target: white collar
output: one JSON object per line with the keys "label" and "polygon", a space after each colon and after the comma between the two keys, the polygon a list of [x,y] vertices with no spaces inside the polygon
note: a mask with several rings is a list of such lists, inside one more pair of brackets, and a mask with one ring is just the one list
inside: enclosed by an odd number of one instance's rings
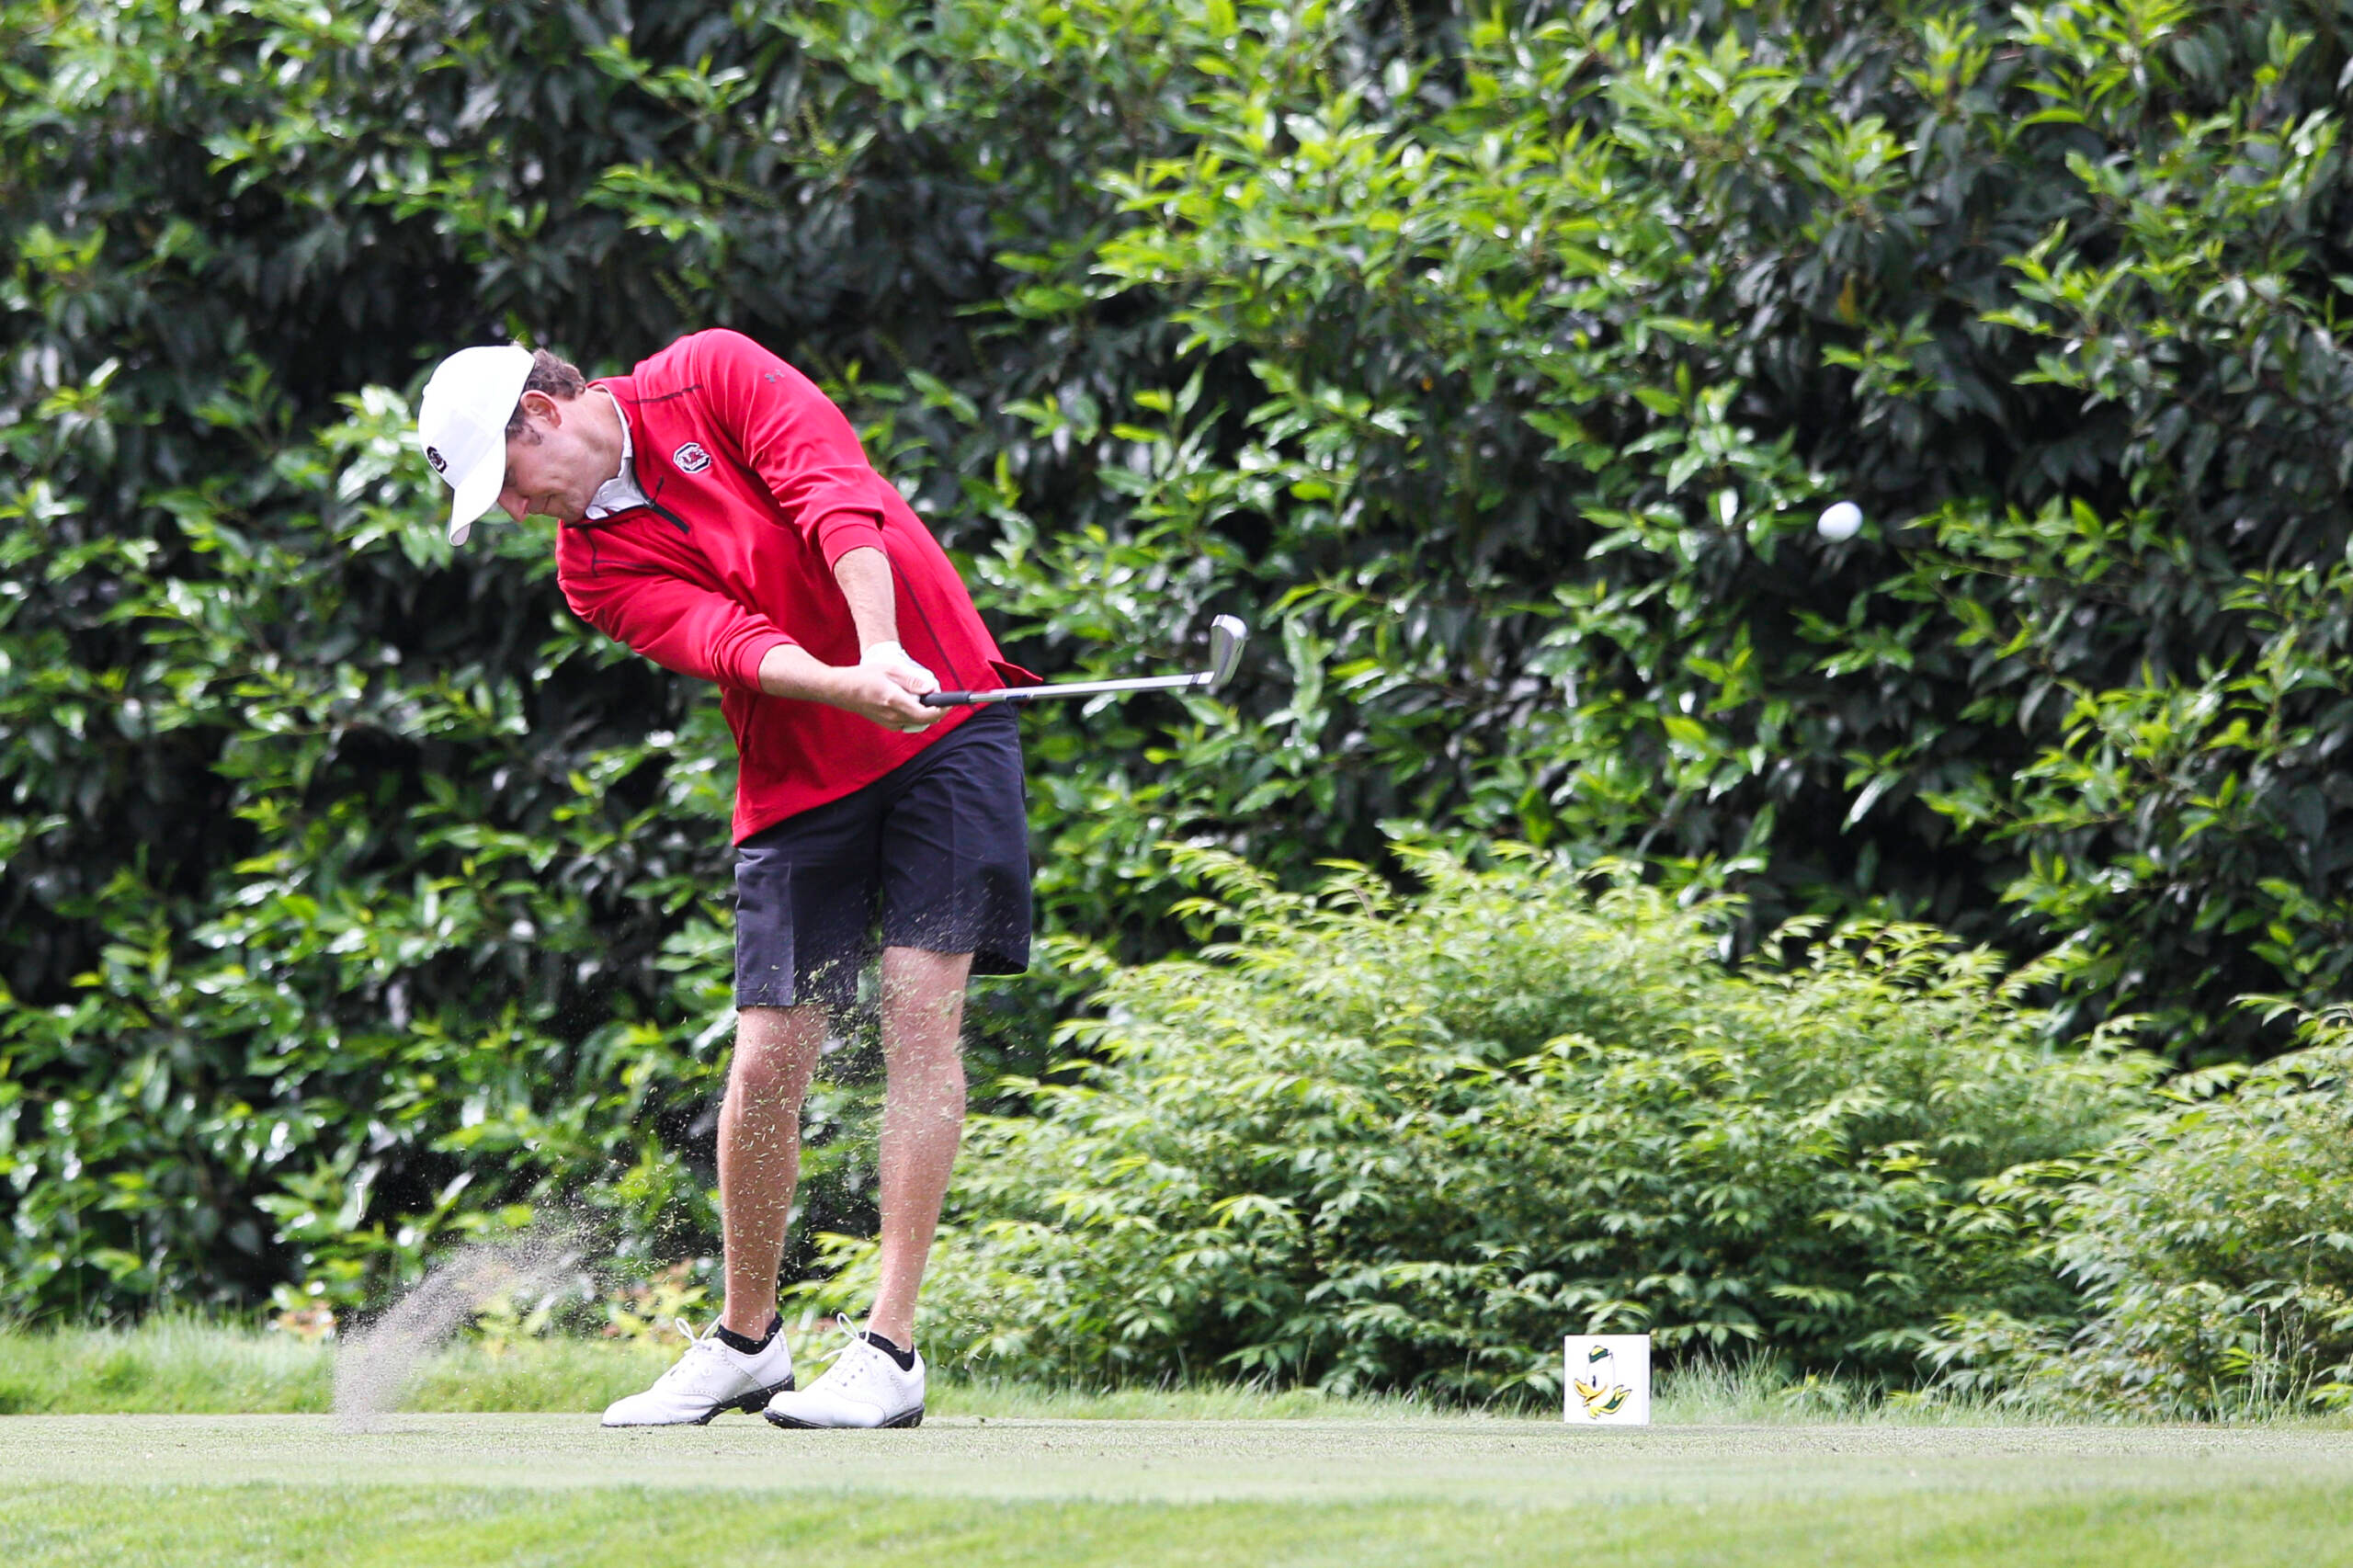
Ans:
{"label": "white collar", "polygon": [[632,460],[633,447],[630,422],[618,398],[604,387],[597,387],[610,401],[620,426],[623,442],[618,472],[600,485],[585,509],[585,517],[592,520],[599,520],[616,512],[650,504],[648,498],[638,486],[633,477]]}

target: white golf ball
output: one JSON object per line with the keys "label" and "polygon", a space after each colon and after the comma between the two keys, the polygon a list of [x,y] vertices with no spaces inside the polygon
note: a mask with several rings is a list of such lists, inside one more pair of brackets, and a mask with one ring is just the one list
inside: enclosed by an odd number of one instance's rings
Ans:
{"label": "white golf ball", "polygon": [[1849,501],[1840,501],[1826,508],[1820,516],[1817,526],[1821,537],[1833,542],[1847,540],[1859,531],[1863,520],[1863,514],[1857,505]]}

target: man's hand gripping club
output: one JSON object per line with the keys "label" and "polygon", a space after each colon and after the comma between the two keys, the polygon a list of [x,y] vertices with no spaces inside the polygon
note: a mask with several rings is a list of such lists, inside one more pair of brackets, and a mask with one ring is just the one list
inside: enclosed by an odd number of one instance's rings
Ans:
{"label": "man's hand gripping club", "polygon": [[907,655],[896,639],[892,581],[887,555],[868,546],[848,551],[836,562],[835,574],[849,607],[861,645],[860,663],[854,666],[826,665],[796,643],[779,646],[764,656],[759,672],[761,690],[773,697],[824,702],[858,714],[890,730],[904,732],[919,730],[937,721],[943,710],[922,706],[919,698],[940,687],[937,676]]}

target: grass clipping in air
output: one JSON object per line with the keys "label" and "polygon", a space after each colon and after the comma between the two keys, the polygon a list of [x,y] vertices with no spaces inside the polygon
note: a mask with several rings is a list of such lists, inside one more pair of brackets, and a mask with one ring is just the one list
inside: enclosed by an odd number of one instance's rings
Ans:
{"label": "grass clipping in air", "polygon": [[552,1229],[459,1248],[412,1290],[348,1339],[335,1358],[333,1406],[341,1426],[362,1432],[378,1427],[415,1381],[421,1365],[495,1300],[558,1296],[574,1286],[579,1279],[584,1248],[581,1234],[570,1229]]}

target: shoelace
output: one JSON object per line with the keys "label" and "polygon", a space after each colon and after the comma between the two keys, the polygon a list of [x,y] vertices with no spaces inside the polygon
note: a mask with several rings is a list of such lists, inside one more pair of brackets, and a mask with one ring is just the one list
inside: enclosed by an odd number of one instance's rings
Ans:
{"label": "shoelace", "polygon": [[[880,1370],[878,1361],[890,1359],[884,1353],[863,1339],[859,1326],[845,1313],[836,1313],[835,1323],[846,1335],[845,1341],[831,1352],[824,1379],[839,1379],[845,1392],[871,1393],[883,1392],[875,1388]],[[842,1358],[861,1345],[870,1353],[845,1363]]]}
{"label": "shoelace", "polygon": [[698,1335],[690,1322],[682,1316],[673,1318],[673,1325],[689,1343],[679,1359],[663,1376],[662,1381],[668,1381],[678,1378],[699,1360],[708,1358],[708,1353],[724,1348],[717,1335],[717,1321],[704,1333]]}
{"label": "shoelace", "polygon": [[849,1350],[852,1346],[858,1342],[858,1330],[855,1323],[845,1313],[835,1313],[835,1325],[843,1332],[846,1336],[844,1342],[836,1346],[825,1355],[824,1359],[829,1364],[837,1360]]}

